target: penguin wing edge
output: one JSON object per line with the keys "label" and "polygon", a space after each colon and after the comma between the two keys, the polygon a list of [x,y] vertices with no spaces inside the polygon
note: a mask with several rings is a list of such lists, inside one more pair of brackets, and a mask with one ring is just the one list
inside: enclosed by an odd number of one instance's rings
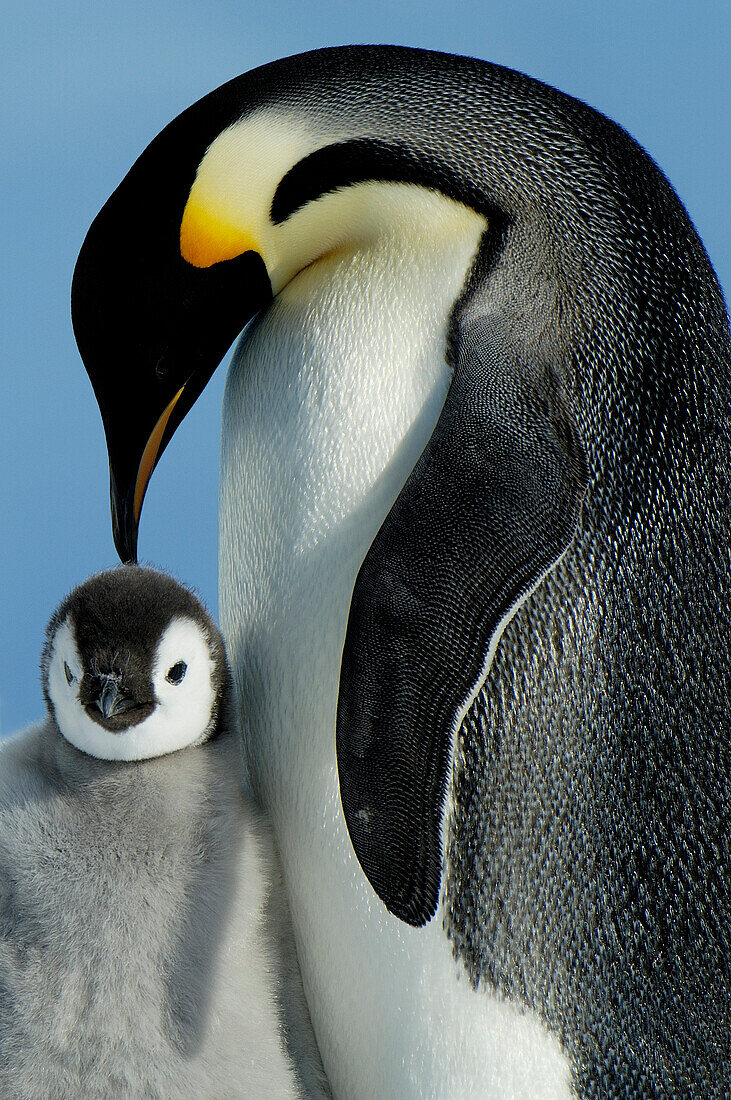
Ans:
{"label": "penguin wing edge", "polygon": [[485,680],[500,635],[517,608],[569,547],[578,525],[586,480],[584,454],[556,372],[507,356],[494,326],[484,319],[471,322],[458,336],[455,374],[434,433],[365,557],[354,587],[342,660],[337,719],[337,754],[341,799],[351,841],[364,873],[390,912],[413,926],[425,925],[437,909],[441,879],[444,802],[450,777],[454,735],[468,707]]}

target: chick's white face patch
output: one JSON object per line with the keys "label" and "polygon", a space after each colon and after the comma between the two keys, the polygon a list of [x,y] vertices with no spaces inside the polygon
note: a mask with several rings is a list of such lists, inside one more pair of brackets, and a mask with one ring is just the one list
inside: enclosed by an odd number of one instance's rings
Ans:
{"label": "chick's white face patch", "polygon": [[[215,691],[213,680],[214,667],[208,640],[202,627],[191,619],[177,618],[171,621],[159,641],[152,664],[151,677],[156,704],[152,713],[142,721],[118,732],[108,731],[89,716],[79,697],[83,668],[70,618],[66,618],[53,637],[48,673],[48,690],[59,728],[65,739],[78,749],[100,759],[128,761],[152,758],[204,741],[212,732]],[[66,670],[72,674],[70,682]]]}
{"label": "chick's white face patch", "polygon": [[215,693],[213,678],[214,667],[208,642],[202,627],[191,619],[180,618],[173,620],[166,629],[158,646],[152,672],[152,681],[157,705],[153,714],[129,733],[139,732],[141,751],[137,758],[154,756],[203,741],[210,734]]}
{"label": "chick's white face patch", "polygon": [[79,655],[71,622],[68,616],[58,628],[53,639],[48,670],[48,690],[58,725],[65,737],[70,740],[65,731],[73,727],[77,714],[82,708],[79,698],[80,683],[83,676],[83,666]]}

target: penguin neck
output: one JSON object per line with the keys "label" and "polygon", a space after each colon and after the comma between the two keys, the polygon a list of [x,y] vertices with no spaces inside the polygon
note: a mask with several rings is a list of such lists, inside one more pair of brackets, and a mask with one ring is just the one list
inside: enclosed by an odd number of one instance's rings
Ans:
{"label": "penguin neck", "polygon": [[[387,235],[356,251],[340,250],[300,273],[242,337],[229,373],[224,408],[221,490],[221,617],[241,695],[253,786],[279,822],[288,811],[282,787],[298,736],[307,755],[299,764],[307,771],[322,767],[316,759],[320,738],[335,769],[333,747],[340,658],[353,586],[362,560],[430,436],[443,405],[451,375],[447,360],[448,322],[485,227],[484,220],[466,209],[460,233],[431,233],[426,225],[416,234]],[[453,220],[455,205],[444,198]],[[267,766],[269,758],[280,761],[276,769]]]}

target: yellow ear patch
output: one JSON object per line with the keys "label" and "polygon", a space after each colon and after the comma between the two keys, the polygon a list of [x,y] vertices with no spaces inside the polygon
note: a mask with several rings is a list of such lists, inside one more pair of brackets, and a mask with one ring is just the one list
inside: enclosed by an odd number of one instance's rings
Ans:
{"label": "yellow ear patch", "polygon": [[207,149],[198,166],[182,217],[180,228],[180,253],[184,260],[196,268],[207,268],[217,263],[232,259],[249,250],[257,251],[268,266],[277,260],[277,232],[270,219],[271,204],[280,181],[297,161],[328,140],[325,134],[317,140],[298,117],[288,117],[269,111],[259,111],[235,123],[221,132]]}
{"label": "yellow ear patch", "polygon": [[259,245],[252,235],[239,227],[231,224],[210,207],[200,202],[192,192],[185,207],[180,230],[180,249],[183,259],[197,268],[206,268],[216,263],[232,259],[249,250],[261,252]]}

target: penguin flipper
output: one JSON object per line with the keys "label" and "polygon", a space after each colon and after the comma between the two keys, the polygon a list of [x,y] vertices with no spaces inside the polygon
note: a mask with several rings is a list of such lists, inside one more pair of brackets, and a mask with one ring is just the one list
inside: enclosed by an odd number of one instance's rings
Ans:
{"label": "penguin flipper", "polygon": [[499,636],[519,605],[566,551],[576,531],[587,477],[584,458],[559,376],[549,365],[524,361],[507,351],[496,324],[484,318],[471,321],[457,334],[454,375],[439,421],[425,449],[365,557],[354,588],[342,660],[337,719],[337,755],[342,806],[355,853],[370,883],[392,914],[417,927],[432,918],[438,904],[442,861],[441,831],[454,734],[487,673]]}

